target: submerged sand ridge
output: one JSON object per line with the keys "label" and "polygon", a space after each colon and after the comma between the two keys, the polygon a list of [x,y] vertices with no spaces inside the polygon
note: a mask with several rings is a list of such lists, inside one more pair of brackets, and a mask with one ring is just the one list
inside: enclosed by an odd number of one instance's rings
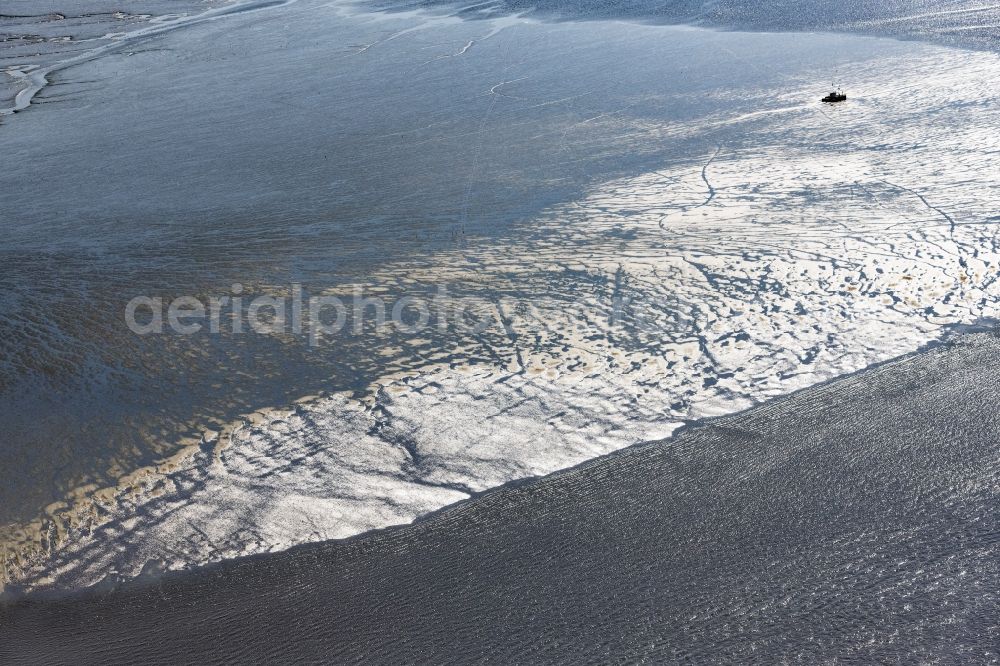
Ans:
{"label": "submerged sand ridge", "polygon": [[58,104],[73,100],[72,96],[52,88],[44,98],[38,94],[53,82],[62,87],[67,82],[55,81],[57,72],[108,53],[122,51],[129,55],[144,51],[141,38],[161,33],[232,12],[273,4],[239,0],[144,0],[139,3],[130,3],[129,11],[121,11],[121,4],[104,0],[86,0],[69,5],[49,0],[9,0],[0,14],[0,27],[3,31],[0,49],[3,76],[0,80],[0,117],[26,110],[29,105]]}

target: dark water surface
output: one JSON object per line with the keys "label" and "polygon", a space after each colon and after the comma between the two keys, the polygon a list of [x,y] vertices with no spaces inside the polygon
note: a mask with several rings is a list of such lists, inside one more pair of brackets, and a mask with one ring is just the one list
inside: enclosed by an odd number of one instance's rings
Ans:
{"label": "dark water surface", "polygon": [[311,660],[351,663],[450,662],[476,663],[741,662],[894,662],[993,663],[1000,638],[997,591],[1000,587],[1000,521],[995,510],[1000,479],[998,394],[1000,341],[995,334],[980,334],[681,434],[673,440],[630,449],[560,475],[496,492],[413,525],[344,542],[304,546],[285,553],[232,561],[194,572],[47,604],[28,600],[0,609],[0,657],[7,663],[66,663]]}

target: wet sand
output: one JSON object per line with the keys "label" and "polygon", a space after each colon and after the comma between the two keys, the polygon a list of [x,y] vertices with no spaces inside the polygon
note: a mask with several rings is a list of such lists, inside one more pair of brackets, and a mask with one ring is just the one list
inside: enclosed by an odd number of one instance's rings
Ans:
{"label": "wet sand", "polygon": [[590,662],[693,659],[699,663],[740,660],[821,662],[926,661],[984,663],[995,659],[1000,630],[996,609],[1000,577],[1000,521],[995,510],[1000,490],[1000,456],[997,451],[1000,337],[979,333],[683,432],[669,441],[631,448],[560,474],[494,491],[405,527],[238,560],[57,600],[30,598],[0,608],[0,660],[4,663],[195,662],[315,659],[338,662]]}

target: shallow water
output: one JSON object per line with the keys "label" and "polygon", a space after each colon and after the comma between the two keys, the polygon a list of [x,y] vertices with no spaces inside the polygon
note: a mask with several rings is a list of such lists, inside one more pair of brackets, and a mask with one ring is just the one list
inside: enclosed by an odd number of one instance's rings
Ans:
{"label": "shallow water", "polygon": [[965,47],[995,49],[1000,45],[1000,4],[974,0],[810,0],[804,4],[777,0],[642,0],[623,2],[612,0],[495,0],[479,3],[470,3],[459,0],[367,0],[364,5],[391,11],[405,11],[417,8],[454,12],[466,19],[489,18],[513,14],[527,15],[553,20],[619,20],[696,25],[717,28],[754,31],[829,31],[863,33],[932,41]]}
{"label": "shallow water", "polygon": [[532,483],[514,484],[406,527],[254,557],[56,600],[31,598],[0,606],[0,658],[6,663],[148,662],[323,661],[342,663],[482,662],[591,664],[694,661],[700,663],[895,663],[900,662],[991,663],[1000,637],[1000,619],[994,611],[1000,582],[997,503],[1000,492],[1000,458],[997,451],[1000,339],[994,331],[951,342],[678,434],[669,440],[634,447]]}
{"label": "shallow water", "polygon": [[[60,90],[68,103],[34,106],[4,120],[0,148],[15,167],[0,174],[5,207],[0,352],[0,423],[3,427],[0,521],[6,523],[7,575],[27,586],[78,586],[155,567],[177,567],[405,522],[473,492],[528,475],[544,474],[621,447],[667,435],[685,421],[723,414],[918,348],[952,326],[995,316],[997,152],[991,81],[1000,68],[997,55],[851,36],[735,33],[611,22],[545,22],[503,15],[479,21],[425,12],[370,14],[348,4],[303,1],[194,23],[56,71],[36,102]],[[481,331],[453,319],[412,333],[394,328],[341,333],[312,344],[307,332],[137,336],[124,325],[125,304],[135,296],[233,296],[243,296],[321,295],[439,298],[447,305],[473,297]],[[851,103],[830,109],[817,103],[833,70],[851,82]],[[911,93],[922,86],[925,105],[914,109]]]}

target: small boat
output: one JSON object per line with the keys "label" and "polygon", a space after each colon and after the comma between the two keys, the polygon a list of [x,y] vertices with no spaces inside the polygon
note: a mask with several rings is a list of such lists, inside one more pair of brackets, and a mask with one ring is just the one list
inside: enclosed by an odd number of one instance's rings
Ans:
{"label": "small boat", "polygon": [[837,103],[842,102],[847,100],[847,95],[841,91],[833,91],[821,100],[822,102],[829,103]]}

